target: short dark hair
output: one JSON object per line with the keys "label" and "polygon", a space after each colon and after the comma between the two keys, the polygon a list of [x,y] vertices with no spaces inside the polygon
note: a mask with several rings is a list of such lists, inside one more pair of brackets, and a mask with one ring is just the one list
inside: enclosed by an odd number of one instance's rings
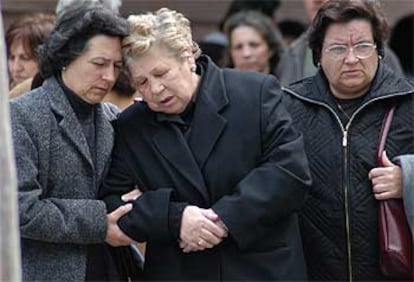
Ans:
{"label": "short dark hair", "polygon": [[102,6],[94,6],[92,7],[86,7],[69,10],[59,18],[55,28],[39,50],[39,68],[43,78],[47,78],[58,73],[61,69],[69,64],[78,57],[86,50],[89,39],[97,35],[105,35],[123,38],[128,34],[128,26],[127,21],[110,10]]}
{"label": "short dark hair", "polygon": [[230,4],[226,13],[219,23],[219,29],[224,31],[224,25],[227,20],[233,15],[242,11],[246,11],[251,10],[258,11],[271,18],[273,18],[273,15],[280,5],[280,0],[233,0]]}
{"label": "short dark hair", "polygon": [[389,32],[388,24],[377,3],[373,0],[361,0],[357,1],[353,0],[330,0],[323,5],[318,11],[312,23],[309,34],[309,47],[311,48],[313,57],[313,62],[315,66],[319,63],[321,56],[323,44],[328,27],[332,24],[339,23],[346,23],[356,19],[367,20],[371,25],[374,41],[377,47],[377,51],[380,56],[384,56],[384,44]]}
{"label": "short dark hair", "polygon": [[11,23],[6,32],[5,36],[7,52],[9,57],[11,45],[17,40],[21,40],[23,47],[28,54],[38,62],[37,52],[37,48],[43,43],[46,38],[50,33],[55,26],[56,18],[53,14],[38,13],[34,13],[25,15],[15,21]]}
{"label": "short dark hair", "polygon": [[275,27],[273,25],[270,18],[258,11],[248,10],[246,11],[242,11],[230,17],[226,22],[224,26],[224,30],[226,34],[229,41],[228,50],[227,67],[234,67],[233,62],[230,55],[231,47],[231,34],[237,27],[246,26],[253,28],[255,30],[262,36],[269,48],[274,54],[269,59],[270,72],[273,72],[277,64],[284,49],[282,38],[277,38]]}

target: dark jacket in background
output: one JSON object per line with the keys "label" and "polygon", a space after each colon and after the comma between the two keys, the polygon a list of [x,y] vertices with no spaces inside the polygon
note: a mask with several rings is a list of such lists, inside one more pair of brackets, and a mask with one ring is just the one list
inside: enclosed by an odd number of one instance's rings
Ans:
{"label": "dark jacket in background", "polygon": [[[111,210],[122,204],[119,197],[136,185],[145,192],[134,204],[134,210],[120,220],[120,228],[138,241],[147,241],[145,269],[146,278],[150,280],[237,280],[241,281],[280,280],[305,280],[306,274],[296,213],[303,202],[310,181],[307,160],[304,153],[301,135],[291,127],[291,119],[281,103],[281,91],[274,77],[261,74],[219,69],[211,60],[204,56],[198,60],[198,64],[203,70],[202,82],[198,90],[192,122],[184,137],[178,116],[152,112],[145,103],[135,104],[122,113],[116,124],[116,141],[111,168],[101,192]],[[228,227],[230,235],[220,245],[205,251],[184,254],[169,225],[171,219],[170,206],[179,203],[213,209]]]}
{"label": "dark jacket in background", "polygon": [[284,89],[285,93],[284,99],[297,129],[304,133],[305,150],[309,160],[313,182],[311,190],[300,215],[301,228],[309,279],[314,280],[347,280],[352,267],[353,280],[377,281],[386,278],[381,275],[379,267],[377,207],[378,202],[373,195],[371,183],[368,178],[368,172],[376,166],[376,150],[384,115],[394,101],[397,105],[386,145],[387,154],[390,159],[397,155],[414,152],[414,87],[406,80],[397,76],[384,64],[380,63],[373,85],[345,127],[341,125],[337,106],[329,91],[324,75],[320,72],[314,77],[307,78]]}

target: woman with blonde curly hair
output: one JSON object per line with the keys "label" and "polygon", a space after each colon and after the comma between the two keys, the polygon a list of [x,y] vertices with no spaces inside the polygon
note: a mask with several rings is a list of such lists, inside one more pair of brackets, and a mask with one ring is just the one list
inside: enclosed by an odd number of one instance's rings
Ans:
{"label": "woman with blonde curly hair", "polygon": [[310,182],[309,173],[301,136],[291,125],[291,120],[281,103],[279,85],[273,76],[218,68],[209,57],[200,54],[199,48],[192,40],[190,22],[180,13],[164,8],[156,12],[128,17],[130,35],[123,39],[123,55],[136,87],[144,99],[124,111],[114,125],[117,134],[108,175],[99,191],[110,211],[126,203],[122,195],[138,186],[142,194],[132,201],[134,209],[118,221],[121,230],[136,241],[147,243],[144,273],[148,280],[180,281],[187,280],[245,280],[305,280],[305,270],[296,213],[303,201]]}

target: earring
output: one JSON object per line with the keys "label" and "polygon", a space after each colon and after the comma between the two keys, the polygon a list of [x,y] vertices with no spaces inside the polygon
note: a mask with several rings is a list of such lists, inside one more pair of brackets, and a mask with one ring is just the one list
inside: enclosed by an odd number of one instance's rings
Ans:
{"label": "earring", "polygon": [[191,72],[195,73],[196,71],[196,65],[193,65],[190,69]]}
{"label": "earring", "polygon": [[382,55],[378,55],[379,60],[382,60],[383,58],[383,56]]}
{"label": "earring", "polygon": [[321,63],[319,61],[317,64],[318,69],[319,68],[321,67]]}
{"label": "earring", "polygon": [[63,66],[62,69],[62,71],[66,71],[66,66]]}

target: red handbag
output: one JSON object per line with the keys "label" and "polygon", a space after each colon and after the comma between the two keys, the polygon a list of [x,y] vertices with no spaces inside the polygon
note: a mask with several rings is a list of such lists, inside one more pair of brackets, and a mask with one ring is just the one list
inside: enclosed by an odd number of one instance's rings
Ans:
{"label": "red handbag", "polygon": [[[379,239],[380,249],[379,258],[380,268],[383,274],[389,278],[407,280],[414,280],[413,253],[413,239],[405,213],[402,199],[391,199],[379,201],[378,210]],[[386,140],[395,109],[394,105],[385,115],[379,139],[379,143],[377,151],[377,162],[378,166],[383,166],[382,161],[382,153],[384,150]]]}

